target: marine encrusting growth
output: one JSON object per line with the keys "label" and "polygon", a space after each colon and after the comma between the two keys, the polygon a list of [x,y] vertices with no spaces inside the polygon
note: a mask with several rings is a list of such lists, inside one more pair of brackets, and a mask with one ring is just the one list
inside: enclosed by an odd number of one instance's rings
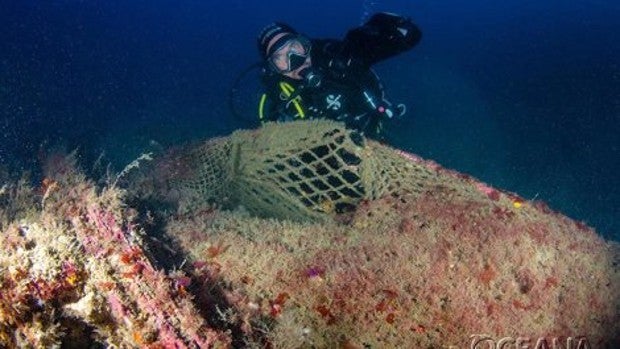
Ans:
{"label": "marine encrusting growth", "polygon": [[126,348],[138,347],[161,348],[226,348],[231,341],[226,334],[211,329],[192,303],[190,294],[184,289],[182,274],[167,275],[153,266],[144,248],[143,235],[131,209],[123,203],[123,191],[114,187],[98,188],[75,169],[70,160],[56,157],[49,176],[45,178],[40,188],[29,188],[24,181],[7,187],[2,199],[1,215],[0,288],[0,347],[13,348],[54,348],[62,345],[78,348],[97,342],[113,347]]}
{"label": "marine encrusting growth", "polygon": [[[613,348],[620,343],[620,251],[617,243],[604,241],[592,229],[548,208],[544,203],[529,201],[428,161],[365,139],[332,122],[278,124],[168,151],[126,183],[126,192],[113,187],[96,188],[92,182],[73,170],[49,178],[37,194],[26,188],[5,190],[2,215],[3,249],[0,253],[0,344],[39,347],[79,339],[130,347],[154,347],[172,345],[189,347],[312,348],[469,347],[475,335],[497,341],[503,338],[529,338],[531,344],[573,343],[594,348]],[[184,257],[173,267],[163,252],[170,248]],[[169,239],[164,249],[153,243],[156,233],[158,240]]]}

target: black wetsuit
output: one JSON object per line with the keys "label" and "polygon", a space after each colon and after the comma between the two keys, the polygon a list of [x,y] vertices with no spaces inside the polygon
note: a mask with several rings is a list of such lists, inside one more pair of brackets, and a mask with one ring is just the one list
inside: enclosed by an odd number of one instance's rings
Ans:
{"label": "black wetsuit", "polygon": [[[264,68],[263,81],[267,89],[266,96],[262,109],[263,116],[262,121],[284,121],[305,118],[325,118],[344,122],[349,127],[363,132],[369,136],[375,136],[379,130],[381,121],[395,113],[393,105],[385,98],[380,81],[371,68],[373,64],[410,49],[420,41],[421,33],[417,26],[408,19],[390,14],[380,13],[375,15],[364,25],[349,31],[343,40],[311,40],[311,55],[312,65],[309,72],[319,77],[320,82],[319,86],[313,86],[312,80],[296,80],[276,73],[268,68]],[[282,86],[282,82],[289,86],[286,90]],[[291,103],[294,98],[298,103]]]}

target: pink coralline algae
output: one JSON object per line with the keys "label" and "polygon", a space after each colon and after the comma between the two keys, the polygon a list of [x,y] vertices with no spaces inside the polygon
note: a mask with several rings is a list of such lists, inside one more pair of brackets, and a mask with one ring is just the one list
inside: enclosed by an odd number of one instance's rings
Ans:
{"label": "pink coralline algae", "polygon": [[500,199],[500,192],[497,190],[481,182],[476,184],[476,188],[482,193],[486,195],[490,200],[496,201]]}

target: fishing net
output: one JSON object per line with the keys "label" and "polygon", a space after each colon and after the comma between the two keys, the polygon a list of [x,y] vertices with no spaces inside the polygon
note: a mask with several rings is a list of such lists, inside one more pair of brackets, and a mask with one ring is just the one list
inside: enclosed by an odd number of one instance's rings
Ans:
{"label": "fishing net", "polygon": [[410,194],[421,194],[428,186],[451,185],[429,167],[377,142],[366,140],[360,133],[345,128],[343,124],[325,120],[314,120],[283,123],[270,123],[257,130],[237,131],[230,136],[208,141],[189,148],[177,155],[175,175],[170,177],[170,182],[174,188],[200,202],[213,202],[223,205],[241,205],[257,216],[304,220],[325,219],[353,209],[363,200],[372,200],[388,194],[403,192]]}

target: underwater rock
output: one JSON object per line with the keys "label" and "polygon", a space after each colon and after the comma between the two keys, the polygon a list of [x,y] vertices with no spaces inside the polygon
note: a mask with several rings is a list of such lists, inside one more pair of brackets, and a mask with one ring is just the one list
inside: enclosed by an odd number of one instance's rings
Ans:
{"label": "underwater rock", "polygon": [[[181,347],[358,348],[485,347],[499,343],[527,343],[550,348],[553,342],[576,347],[616,348],[620,340],[620,248],[616,242],[605,241],[592,229],[548,208],[544,203],[529,201],[428,161],[351,134],[334,124],[315,123],[276,125],[170,151],[129,181],[126,191],[113,187],[98,188],[78,172],[48,178],[44,188],[7,191],[15,200],[2,200],[0,275],[0,346],[45,347],[70,343],[99,343],[124,347]],[[285,188],[315,179],[327,169],[327,176],[347,170],[355,174],[340,186],[354,185],[356,191],[339,190],[340,196],[331,196],[329,188],[320,191],[334,203]],[[278,204],[283,196],[288,209],[272,208],[262,215],[258,208]],[[304,156],[303,142],[313,143],[313,156]],[[312,174],[302,181],[303,166],[313,166]],[[290,132],[303,133],[306,139],[295,143]],[[29,209],[17,209],[18,202],[37,203]],[[338,160],[326,161],[338,149]],[[277,168],[274,156],[287,166]],[[256,175],[255,168],[262,168],[264,176]],[[284,172],[288,179],[274,180]]]}
{"label": "underwater rock", "polygon": [[[231,149],[243,149],[231,163],[241,164],[249,157],[254,165],[242,170],[232,170],[227,183],[229,189],[244,183],[244,197],[236,197],[234,188],[224,195],[243,208],[231,211],[203,207],[188,214],[166,218],[166,231],[198,267],[192,273],[207,281],[202,290],[217,289],[217,294],[203,296],[207,299],[224,297],[229,306],[226,318],[240,328],[250,342],[280,348],[315,347],[468,347],[476,340],[499,341],[519,338],[538,343],[588,343],[593,347],[614,347],[620,332],[620,279],[618,243],[604,241],[594,230],[551,209],[543,203],[529,201],[419,157],[367,140],[349,143],[350,147],[340,146],[355,136],[331,122],[272,124],[265,130],[237,133],[233,138],[217,140]],[[288,210],[286,217],[275,208],[256,214],[265,204],[263,197],[291,196],[284,201],[294,203],[299,193],[285,188],[315,180],[316,163],[335,155],[314,150],[309,162],[301,160],[306,148],[291,140],[297,137],[313,145],[309,149],[345,150],[359,159],[356,167],[328,165],[327,177],[345,167],[359,174],[355,192],[348,199],[356,205],[353,212],[318,210],[312,205],[300,205],[301,211]],[[251,200],[244,200],[253,185],[263,188]],[[262,178],[253,172],[243,179],[248,169],[261,168]],[[293,158],[300,160],[293,166],[278,167]],[[312,175],[303,177],[306,166],[311,168]],[[320,193],[330,197],[329,189]],[[270,219],[265,213],[276,212]],[[286,180],[276,180],[285,173]],[[313,189],[307,196],[321,190]]]}
{"label": "underwater rock", "polygon": [[[361,203],[346,223],[298,223],[251,217],[241,212],[219,212],[173,219],[168,222],[168,234],[174,236],[193,261],[200,261],[194,275],[208,274],[215,279],[230,306],[231,318],[239,320],[246,336],[261,344],[278,348],[319,347],[377,348],[424,347],[468,347],[483,337],[495,341],[522,338],[535,343],[575,343],[587,341],[591,348],[614,348],[618,344],[620,297],[619,247],[617,243],[605,241],[591,229],[537,203],[494,189],[492,195],[476,181],[446,170],[438,170],[450,186],[429,186],[420,194],[396,194]],[[418,165],[436,168],[435,164],[419,160]],[[222,253],[208,253],[214,249]]]}
{"label": "underwater rock", "polygon": [[[133,209],[126,207],[122,200],[123,191],[113,186],[99,189],[71,166],[67,166],[65,171],[46,178],[38,190],[23,185],[11,192],[1,208],[4,217],[7,212],[27,212],[11,216],[14,222],[2,222],[0,261],[0,348],[23,348],[90,347],[94,342],[113,347],[165,347],[186,348],[227,347],[230,341],[227,335],[210,328],[193,305],[190,294],[170,276],[155,268],[148,256],[140,229],[134,219]],[[28,210],[15,210],[26,202],[31,203],[38,197],[39,202]]]}

